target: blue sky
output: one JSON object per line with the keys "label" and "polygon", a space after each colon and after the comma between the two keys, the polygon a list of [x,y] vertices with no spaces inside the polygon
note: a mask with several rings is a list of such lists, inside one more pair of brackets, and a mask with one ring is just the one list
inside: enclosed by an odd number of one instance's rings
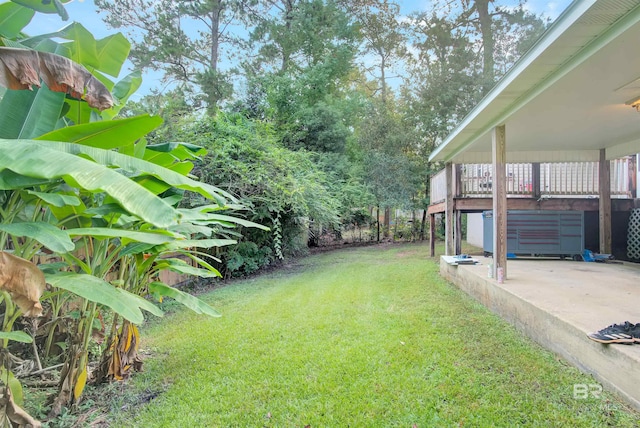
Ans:
{"label": "blue sky", "polygon": [[[92,32],[96,38],[101,38],[114,33],[118,31],[109,28],[102,20],[95,7],[93,0],[73,0],[65,5],[70,17],[69,22],[62,21],[58,15],[36,14],[32,22],[26,29],[27,34],[34,35],[47,33],[55,31],[67,25],[73,21],[79,22]],[[531,11],[537,14],[543,14],[554,20],[570,4],[572,0],[526,0],[526,7]],[[431,10],[434,4],[431,0],[397,0],[403,14],[407,15],[413,12]],[[136,95],[140,97],[146,93],[152,88],[161,86],[160,75],[156,73],[146,73],[143,78],[143,85]],[[124,75],[131,70],[123,70]],[[516,0],[512,4],[518,4]]]}
{"label": "blue sky", "polygon": [[[104,36],[112,33],[102,21],[96,11],[93,0],[73,0],[65,6],[72,20],[81,22],[88,28],[98,37]],[[525,6],[535,13],[541,13],[553,18],[557,17],[571,2],[571,0],[527,0]],[[29,28],[35,30],[32,34],[43,32],[53,31],[62,27],[66,24],[56,15],[51,15],[39,14]],[[402,13],[407,14],[417,11],[422,11],[431,9],[433,1],[429,0],[398,0]],[[512,2],[517,5],[517,0]]]}

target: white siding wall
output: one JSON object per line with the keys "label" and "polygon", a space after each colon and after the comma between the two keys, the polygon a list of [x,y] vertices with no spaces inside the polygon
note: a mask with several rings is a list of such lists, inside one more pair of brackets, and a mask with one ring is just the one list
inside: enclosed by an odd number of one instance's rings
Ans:
{"label": "white siding wall", "polygon": [[467,242],[472,245],[483,248],[483,220],[482,213],[467,213]]}

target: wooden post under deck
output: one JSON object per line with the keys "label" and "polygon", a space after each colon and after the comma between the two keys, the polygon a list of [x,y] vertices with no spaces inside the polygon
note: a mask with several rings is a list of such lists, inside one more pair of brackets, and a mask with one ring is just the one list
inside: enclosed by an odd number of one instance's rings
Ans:
{"label": "wooden post under deck", "polygon": [[435,233],[436,229],[435,220],[435,214],[430,214],[429,234],[430,238],[430,257],[435,257],[435,239],[436,241]]}
{"label": "wooden post under deck", "polygon": [[457,210],[454,211],[455,225],[455,231],[454,235],[455,243],[455,254],[462,254],[462,215],[461,211]]}
{"label": "wooden post under deck", "polygon": [[[455,223],[454,228],[455,250],[456,255],[462,253],[462,232],[461,211],[454,208],[454,213]],[[455,167],[453,168],[454,174],[454,196],[459,197],[462,192],[462,164],[455,164]]]}
{"label": "wooden post under deck", "polygon": [[495,126],[492,135],[492,150],[493,172],[492,184],[493,202],[493,262],[494,278],[498,278],[496,269],[500,266],[503,270],[503,278],[507,279],[507,239],[506,235],[507,229],[507,209],[506,186],[506,134],[505,125]]}
{"label": "wooden post under deck", "polygon": [[541,195],[541,189],[540,185],[541,181],[540,168],[540,163],[532,163],[532,197],[536,199],[540,199]]}
{"label": "wooden post under deck", "polygon": [[599,252],[602,254],[610,254],[612,251],[611,212],[611,193],[610,170],[610,161],[606,159],[606,153],[605,149],[600,149],[599,172]]}
{"label": "wooden post under deck", "polygon": [[455,255],[453,229],[453,209],[454,205],[453,178],[453,172],[452,163],[448,162],[445,166],[446,186],[445,231],[445,255]]}

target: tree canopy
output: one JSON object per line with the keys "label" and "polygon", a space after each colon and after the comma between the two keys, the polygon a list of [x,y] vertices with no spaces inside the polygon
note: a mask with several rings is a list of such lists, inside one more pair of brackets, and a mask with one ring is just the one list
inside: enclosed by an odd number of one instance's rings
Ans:
{"label": "tree canopy", "polygon": [[[244,129],[269,129],[268,139],[284,150],[310,153],[313,164],[327,175],[329,188],[356,182],[367,195],[368,206],[385,207],[385,225],[389,225],[388,208],[421,209],[428,200],[427,156],[546,28],[547,20],[527,12],[526,4],[503,0],[467,0],[460,2],[434,1],[430,9],[405,16],[394,0],[184,0],[174,1],[124,0],[96,0],[97,7],[108,13],[106,22],[115,28],[123,28],[132,40],[131,59],[136,67],[162,71],[170,89],[161,89],[124,108],[123,113],[150,111],[163,117],[166,123],[151,136],[180,139],[186,122],[201,122],[204,114],[213,116],[221,112],[236,113],[257,126],[237,125]],[[341,215],[358,210],[366,207],[343,207]]]}
{"label": "tree canopy", "polygon": [[[347,219],[354,210],[385,207],[385,225],[389,225],[389,208],[420,209],[428,202],[428,155],[546,28],[547,20],[527,12],[526,4],[503,0],[434,1],[429,10],[402,16],[398,3],[392,0],[184,0],[174,1],[122,0],[96,0],[98,7],[109,13],[106,22],[116,28],[125,28],[132,39],[131,59],[137,67],[163,70],[166,82],[175,81],[173,89],[156,92],[125,108],[122,113],[152,111],[165,119],[164,127],[154,132],[164,138],[182,139],[185,131],[195,136],[193,123],[203,124],[202,106],[211,117],[221,111],[240,115],[224,117],[218,127],[238,127],[246,142],[262,137],[286,159],[286,151],[305,153],[309,163],[323,172],[325,179],[313,179],[335,198],[348,192],[340,186],[356,186],[363,194],[353,200],[366,201],[367,206],[344,206],[319,197],[317,212],[303,215],[336,225],[335,218]],[[252,183],[251,171],[235,176],[234,183]],[[215,147],[221,134],[208,133],[208,146]],[[260,162],[245,153],[243,162]],[[233,167],[235,173],[245,169]]]}

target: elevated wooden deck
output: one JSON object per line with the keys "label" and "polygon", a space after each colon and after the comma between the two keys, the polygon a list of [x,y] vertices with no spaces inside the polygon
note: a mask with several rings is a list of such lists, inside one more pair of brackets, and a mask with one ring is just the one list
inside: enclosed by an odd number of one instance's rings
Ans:
{"label": "elevated wooden deck", "polygon": [[[637,160],[635,155],[609,161],[581,162],[511,164],[507,163],[494,174],[492,164],[446,164],[445,168],[430,178],[430,204],[427,209],[430,220],[430,238],[433,250],[435,237],[435,214],[445,214],[445,237],[447,254],[458,254],[461,248],[462,224],[461,213],[476,213],[494,209],[494,198],[497,193],[497,213],[505,213],[494,217],[500,224],[494,226],[501,236],[506,233],[506,210],[519,210],[581,211],[587,213],[599,213],[598,232],[599,240],[598,247],[600,253],[612,253],[612,215],[619,215],[640,207],[637,184]],[[505,252],[502,247],[504,239],[500,238],[497,254],[500,262],[496,265],[506,265]]]}
{"label": "elevated wooden deck", "polygon": [[[585,211],[599,211],[599,202],[598,198],[582,198],[570,197],[562,198],[558,197],[537,199],[533,198],[513,197],[515,198],[507,198],[507,210],[553,210],[562,211],[566,210]],[[453,210],[465,213],[481,212],[492,209],[492,198],[488,197],[454,197],[453,200],[454,205]],[[636,199],[611,199],[612,211],[628,211],[634,208],[640,207],[640,200]],[[444,213],[446,202],[444,201],[428,206],[427,214],[433,214]]]}

